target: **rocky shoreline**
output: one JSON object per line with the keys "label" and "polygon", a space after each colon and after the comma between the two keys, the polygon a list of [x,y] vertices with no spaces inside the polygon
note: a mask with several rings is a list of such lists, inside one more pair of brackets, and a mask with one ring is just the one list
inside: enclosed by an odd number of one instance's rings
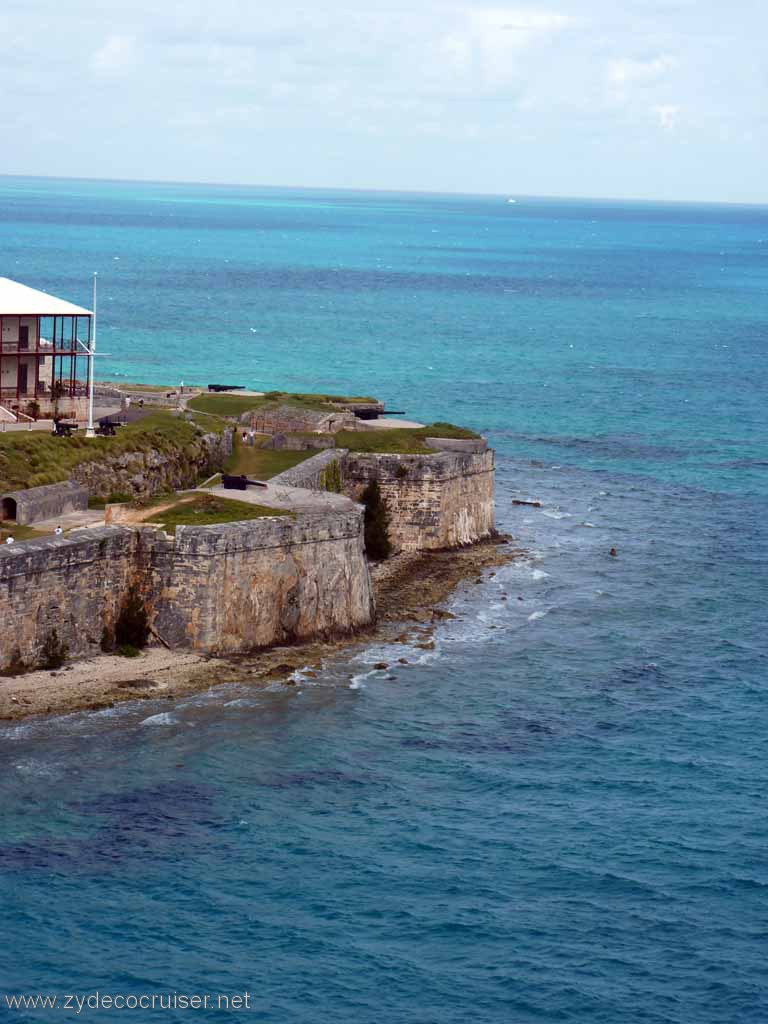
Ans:
{"label": "rocky shoreline", "polygon": [[123,701],[142,699],[172,699],[228,683],[260,685],[281,681],[290,686],[297,669],[318,671],[327,656],[346,650],[353,652],[373,642],[402,642],[431,648],[434,625],[451,614],[440,607],[460,583],[470,581],[480,583],[493,569],[523,555],[507,536],[498,536],[468,547],[451,550],[400,554],[372,568],[372,576],[378,611],[376,626],[339,639],[272,648],[247,655],[215,657],[151,646],[135,659],[104,655],[72,663],[56,671],[40,671],[0,679],[0,720],[15,720],[34,715],[71,713],[77,711],[102,709]]}

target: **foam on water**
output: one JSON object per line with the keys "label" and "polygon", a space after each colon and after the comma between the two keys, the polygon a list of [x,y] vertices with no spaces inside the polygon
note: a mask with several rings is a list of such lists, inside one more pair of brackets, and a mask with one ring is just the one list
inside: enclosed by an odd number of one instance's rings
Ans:
{"label": "foam on water", "polygon": [[176,725],[179,721],[178,717],[173,712],[163,712],[148,717],[142,720],[141,725],[154,727]]}

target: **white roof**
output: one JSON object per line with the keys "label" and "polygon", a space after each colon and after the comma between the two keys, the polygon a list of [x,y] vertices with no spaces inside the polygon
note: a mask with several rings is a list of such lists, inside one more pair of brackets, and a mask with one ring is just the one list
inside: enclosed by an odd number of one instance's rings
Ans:
{"label": "white roof", "polygon": [[51,295],[45,292],[34,289],[5,277],[0,277],[0,315],[23,315],[56,316],[92,315],[91,311]]}

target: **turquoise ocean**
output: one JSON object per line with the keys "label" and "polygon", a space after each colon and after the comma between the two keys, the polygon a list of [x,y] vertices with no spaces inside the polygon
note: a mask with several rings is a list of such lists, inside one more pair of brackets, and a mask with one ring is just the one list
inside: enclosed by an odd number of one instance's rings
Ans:
{"label": "turquoise ocean", "polygon": [[[283,1024],[583,1024],[755,1024],[768,1018],[768,697],[765,596],[768,549],[768,207],[405,194],[0,178],[0,273],[89,306],[92,272],[98,271],[100,378],[374,394],[415,419],[455,421],[484,431],[498,452],[498,525],[515,537],[527,556],[455,594],[432,651],[378,646],[330,661],[318,677],[258,691],[238,682],[197,696],[0,726],[0,1020],[41,1021],[65,1017],[66,1010],[10,1009],[6,994],[249,994],[250,1010],[88,1010],[79,1019],[268,1021]],[[405,656],[409,663],[385,672],[372,666]],[[512,505],[513,499],[537,499],[542,508]]]}

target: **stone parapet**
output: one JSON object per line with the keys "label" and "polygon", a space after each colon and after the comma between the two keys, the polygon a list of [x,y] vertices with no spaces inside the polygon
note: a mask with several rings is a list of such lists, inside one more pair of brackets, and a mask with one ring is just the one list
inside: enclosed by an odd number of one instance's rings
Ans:
{"label": "stone parapet", "polygon": [[206,527],[179,527],[174,539],[157,529],[114,526],[80,531],[66,537],[16,543],[0,549],[0,670],[20,661],[28,665],[38,664],[45,641],[55,629],[58,641],[66,645],[70,658],[98,653],[103,637],[111,634],[129,590],[134,589],[142,596],[153,629],[168,645],[208,652],[241,652],[300,639],[348,633],[369,624],[375,615],[372,589],[363,550],[362,511],[350,511],[268,518]]}
{"label": "stone parapet", "polygon": [[0,495],[0,519],[14,519],[18,525],[30,525],[47,519],[51,519],[72,512],[88,509],[88,490],[70,481],[66,481],[58,484],[45,485],[7,493]]}
{"label": "stone parapet", "polygon": [[487,442],[485,438],[449,438],[427,437],[423,439],[427,447],[437,451],[444,451],[477,454],[481,453],[487,450]]}
{"label": "stone parapet", "polygon": [[456,547],[470,544],[489,536],[494,528],[494,484],[495,462],[493,449],[479,453],[442,452],[431,455],[409,455],[348,453],[343,462],[344,491],[358,501],[370,480],[377,480],[390,517],[390,539],[395,550],[424,550]]}
{"label": "stone parapet", "polygon": [[327,489],[328,468],[335,462],[339,465],[340,474],[344,458],[347,454],[346,449],[334,449],[325,450],[295,466],[271,478],[270,483],[274,485],[285,485],[313,490],[323,490]]}

